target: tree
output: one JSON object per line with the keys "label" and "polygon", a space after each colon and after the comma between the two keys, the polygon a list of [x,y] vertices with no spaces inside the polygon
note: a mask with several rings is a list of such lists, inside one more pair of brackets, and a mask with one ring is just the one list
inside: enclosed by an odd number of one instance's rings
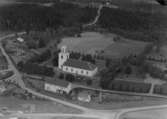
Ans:
{"label": "tree", "polygon": [[75,77],[71,74],[66,74],[66,80],[70,82],[73,82],[75,79]]}
{"label": "tree", "polygon": [[52,62],[54,66],[58,66],[58,55],[59,51],[55,51],[57,52],[54,52],[54,57],[52,61]]}
{"label": "tree", "polygon": [[38,46],[38,48],[42,48],[46,46],[46,44],[45,40],[41,38],[39,41]]}
{"label": "tree", "polygon": [[18,62],[17,66],[20,71],[22,69],[24,64],[23,61],[19,61],[21,62]]}
{"label": "tree", "polygon": [[60,79],[64,79],[65,77],[63,73],[60,73],[59,77]]}
{"label": "tree", "polygon": [[125,70],[125,73],[129,75],[130,74],[132,73],[132,70],[130,66],[127,66]]}
{"label": "tree", "polygon": [[34,40],[30,40],[30,39],[26,42],[26,46],[27,45],[29,49],[36,49],[37,47],[37,45],[35,41]]}
{"label": "tree", "polygon": [[93,80],[89,79],[86,81],[87,85],[90,85],[88,86],[92,85],[92,81]]}

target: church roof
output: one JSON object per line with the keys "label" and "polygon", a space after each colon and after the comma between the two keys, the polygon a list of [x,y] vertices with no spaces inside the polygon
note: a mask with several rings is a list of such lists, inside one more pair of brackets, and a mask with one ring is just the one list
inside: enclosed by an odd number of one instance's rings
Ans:
{"label": "church roof", "polygon": [[88,70],[93,70],[97,67],[96,66],[88,62],[74,59],[68,59],[64,64],[64,66],[67,66],[81,69]]}

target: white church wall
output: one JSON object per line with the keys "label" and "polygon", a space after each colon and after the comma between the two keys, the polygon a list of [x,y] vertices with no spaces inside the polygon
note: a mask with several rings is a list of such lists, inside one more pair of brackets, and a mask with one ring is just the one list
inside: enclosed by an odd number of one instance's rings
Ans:
{"label": "white church wall", "polygon": [[97,70],[96,69],[91,71],[90,70],[86,70],[72,67],[67,66],[63,66],[63,69],[62,70],[66,72],[79,75],[84,76],[93,77],[97,72]]}

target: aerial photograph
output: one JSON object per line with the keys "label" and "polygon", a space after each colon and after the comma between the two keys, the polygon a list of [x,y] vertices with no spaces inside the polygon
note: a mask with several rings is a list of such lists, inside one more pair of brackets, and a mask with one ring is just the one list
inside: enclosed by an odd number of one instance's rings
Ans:
{"label": "aerial photograph", "polygon": [[167,0],[0,0],[0,119],[167,119]]}

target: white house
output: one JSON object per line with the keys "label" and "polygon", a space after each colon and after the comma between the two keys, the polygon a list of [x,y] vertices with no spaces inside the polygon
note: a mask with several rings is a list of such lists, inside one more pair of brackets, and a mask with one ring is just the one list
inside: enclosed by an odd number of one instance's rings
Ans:
{"label": "white house", "polygon": [[20,37],[18,37],[17,40],[18,41],[22,43],[23,41],[24,43],[24,39]]}
{"label": "white house", "polygon": [[70,53],[66,51],[66,46],[64,46],[61,48],[61,52],[59,54],[59,58],[58,62],[59,66],[58,67],[65,72],[74,74],[83,76],[92,77],[98,72],[98,70],[97,66],[94,66],[96,65],[90,63],[90,62],[83,61],[74,59],[70,59]]}
{"label": "white house", "polygon": [[78,100],[84,102],[90,102],[91,100],[91,95],[85,92],[82,92],[78,94]]}
{"label": "white house", "polygon": [[71,90],[71,86],[72,88],[71,83],[65,81],[59,80],[54,81],[50,80],[46,80],[44,86],[44,88],[45,90],[50,92],[63,94],[63,92],[67,93],[68,94]]}

